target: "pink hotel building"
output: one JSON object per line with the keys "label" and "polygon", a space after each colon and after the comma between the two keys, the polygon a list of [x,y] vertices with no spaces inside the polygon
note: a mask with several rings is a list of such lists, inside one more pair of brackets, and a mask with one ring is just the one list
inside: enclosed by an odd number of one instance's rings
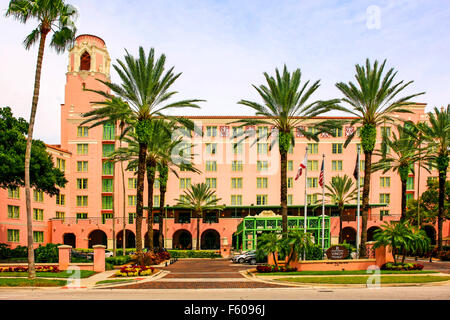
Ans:
{"label": "pink hotel building", "polygon": [[[136,172],[125,171],[126,195],[122,195],[122,181],[119,164],[109,164],[104,160],[112,150],[118,147],[115,125],[90,128],[81,126],[82,114],[97,107],[91,103],[100,99],[95,93],[83,91],[83,88],[105,90],[104,86],[95,79],[110,80],[110,59],[105,43],[101,38],[91,35],[79,35],[69,54],[69,63],[66,75],[65,102],[61,107],[61,145],[48,145],[48,151],[52,156],[57,167],[64,171],[68,182],[58,196],[53,197],[34,191],[32,202],[34,220],[33,225],[35,245],[50,243],[64,243],[80,248],[87,248],[102,243],[112,248],[113,238],[121,248],[123,219],[123,200],[126,206],[125,218],[127,247],[135,247],[135,231],[134,217],[136,198]],[[201,247],[205,249],[217,249],[223,245],[235,244],[234,232],[245,216],[259,214],[263,211],[272,211],[279,215],[279,156],[277,150],[269,150],[267,143],[257,143],[251,138],[240,143],[231,137],[235,127],[229,122],[244,118],[239,116],[191,116],[192,120],[203,130],[203,137],[195,136],[193,154],[198,154],[194,160],[201,174],[179,171],[179,178],[170,172],[167,189],[163,236],[166,248],[196,248],[196,218],[188,211],[175,207],[175,201],[189,184],[205,182],[216,189],[217,196],[226,207],[223,212],[208,212],[200,223]],[[305,179],[294,180],[298,166],[304,157],[307,144],[309,144],[308,167],[308,201],[314,202],[321,191],[318,180],[322,157],[325,153],[325,183],[329,182],[332,176],[345,174],[352,176],[356,161],[357,139],[344,149],[343,144],[347,135],[356,129],[347,125],[337,132],[337,137],[321,135],[318,144],[297,134],[295,146],[288,156],[288,215],[302,216],[304,212]],[[372,239],[374,230],[385,221],[400,218],[400,178],[392,171],[385,174],[378,172],[373,174],[370,198],[371,206],[368,223],[368,240]],[[26,223],[25,190],[21,189],[0,189],[0,242],[14,246],[26,244]],[[426,180],[437,178],[437,172],[429,173],[422,169],[420,179],[411,173],[408,179],[407,197],[417,197],[418,185],[420,192],[426,190]],[[355,204],[349,206],[343,218],[343,237],[349,242],[355,242],[356,229]],[[339,220],[335,206],[326,204],[326,214],[331,216],[331,243],[338,243]],[[417,121],[426,119],[425,104],[417,104],[412,107],[413,114],[401,115],[406,120]],[[157,180],[154,186],[154,204],[159,207],[159,188]],[[321,207],[313,209],[310,205],[307,216],[321,215]],[[256,134],[266,134],[271,127],[245,128],[255,130]],[[434,240],[436,232],[435,226],[427,226],[426,231]],[[444,237],[450,233],[450,225],[447,221],[444,225]],[[142,234],[146,239],[147,226],[144,218]],[[156,239],[159,231],[156,222],[154,235]],[[155,208],[155,223],[159,209]],[[382,139],[380,130],[377,143]]]}

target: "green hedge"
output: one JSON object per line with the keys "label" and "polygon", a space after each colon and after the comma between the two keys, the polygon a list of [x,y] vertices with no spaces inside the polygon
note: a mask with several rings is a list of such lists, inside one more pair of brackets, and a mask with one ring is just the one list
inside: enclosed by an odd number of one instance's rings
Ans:
{"label": "green hedge", "polygon": [[114,265],[123,265],[131,261],[131,256],[127,255],[125,256],[123,256],[109,257],[105,259],[106,263],[108,263]]}
{"label": "green hedge", "polygon": [[222,257],[217,251],[213,250],[168,250],[172,258],[218,258]]}

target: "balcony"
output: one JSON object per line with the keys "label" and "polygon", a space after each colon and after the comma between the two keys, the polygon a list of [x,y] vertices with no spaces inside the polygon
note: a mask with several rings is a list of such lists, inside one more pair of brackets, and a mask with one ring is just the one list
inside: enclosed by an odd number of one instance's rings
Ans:
{"label": "balcony", "polygon": [[189,217],[179,217],[175,219],[175,223],[180,224],[187,224],[191,223],[191,218]]}
{"label": "balcony", "polygon": [[209,224],[213,223],[217,223],[219,222],[219,218],[216,216],[207,216],[203,218],[203,223],[209,223]]}

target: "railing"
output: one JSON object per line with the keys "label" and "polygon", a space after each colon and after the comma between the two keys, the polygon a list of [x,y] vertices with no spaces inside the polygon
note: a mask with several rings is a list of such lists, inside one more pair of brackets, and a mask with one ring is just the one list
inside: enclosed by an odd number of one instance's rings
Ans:
{"label": "railing", "polygon": [[188,224],[192,222],[191,221],[190,217],[179,217],[175,219],[175,223],[183,224],[186,223]]}
{"label": "railing", "polygon": [[219,221],[218,217],[212,216],[214,217],[204,217],[203,219],[203,223],[218,223]]}

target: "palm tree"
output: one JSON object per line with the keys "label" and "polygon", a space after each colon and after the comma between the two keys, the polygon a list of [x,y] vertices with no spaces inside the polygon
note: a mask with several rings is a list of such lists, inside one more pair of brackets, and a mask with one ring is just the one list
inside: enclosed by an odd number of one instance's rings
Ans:
{"label": "palm tree", "polygon": [[200,250],[200,219],[203,218],[203,212],[206,210],[218,210],[220,211],[224,209],[224,205],[217,205],[221,198],[216,198],[214,190],[210,188],[207,184],[203,183],[198,184],[192,184],[188,189],[184,191],[184,195],[180,196],[180,198],[176,199],[177,205],[183,208],[190,209],[195,213],[197,220],[197,237],[196,250]]}
{"label": "palm tree", "polygon": [[[383,170],[383,174],[390,170],[398,172],[401,182],[401,221],[405,220],[406,216],[406,197],[407,181],[410,170],[414,171],[414,164],[420,160],[422,151],[420,148],[420,141],[412,137],[417,135],[417,131],[412,128],[410,124],[407,123],[403,125],[396,125],[398,137],[394,131],[391,138],[384,134],[381,148],[381,152],[373,153],[382,157],[378,162],[374,164],[373,171]],[[422,161],[418,165],[428,171],[429,171]]]}
{"label": "palm tree", "polygon": [[314,245],[311,239],[311,235],[303,231],[297,230],[290,230],[286,236],[281,241],[285,243],[281,244],[285,251],[285,255],[287,258],[286,266],[288,266],[292,261],[298,257],[303,256],[303,259],[306,259],[306,256],[309,252],[311,248]]}
{"label": "palm tree", "polygon": [[[405,82],[401,81],[394,84],[394,79],[397,73],[392,67],[383,77],[386,59],[380,66],[376,60],[372,66],[367,58],[365,66],[355,65],[357,85],[351,82],[347,83],[340,82],[335,85],[342,93],[345,97],[341,100],[351,106],[351,109],[340,105],[335,107],[335,110],[343,111],[357,117],[349,123],[353,126],[359,123],[360,127],[359,134],[364,155],[365,165],[364,179],[362,199],[362,230],[360,246],[360,257],[366,257],[367,225],[369,205],[370,181],[372,170],[372,155],[375,147],[377,131],[377,127],[384,123],[390,123],[394,122],[394,114],[411,112],[407,106],[415,104],[410,100],[420,95],[424,94],[424,92],[409,95],[399,98],[399,93],[409,86],[413,81]],[[346,147],[354,137],[358,130],[356,130],[348,136],[344,146]]]}
{"label": "palm tree", "polygon": [[342,219],[345,209],[345,205],[351,202],[356,199],[356,194],[357,188],[350,177],[346,175],[342,176],[344,177],[338,176],[332,177],[331,181],[328,185],[324,185],[328,191],[324,194],[331,199],[331,202],[337,205],[339,213],[339,243],[342,243]]}
{"label": "palm tree", "polygon": [[442,108],[440,112],[437,108],[434,108],[434,112],[428,112],[428,121],[418,123],[417,126],[422,136],[423,141],[427,144],[428,154],[424,157],[424,161],[429,161],[434,167],[438,169],[439,177],[438,222],[438,251],[442,251],[442,232],[443,222],[445,214],[444,205],[446,190],[446,178],[449,165],[450,155],[450,105],[448,105],[446,109]]}
{"label": "palm tree", "polygon": [[27,50],[39,41],[39,46],[35,74],[34,89],[31,108],[31,113],[26,144],[25,163],[25,182],[27,221],[28,259],[28,275],[29,279],[35,279],[35,270],[33,240],[32,221],[32,214],[30,190],[30,163],[32,139],[39,96],[41,72],[46,39],[49,33],[53,30],[53,35],[50,44],[57,53],[61,53],[71,46],[74,40],[76,29],[72,19],[76,18],[77,12],[74,7],[61,0],[50,1],[46,0],[11,0],[5,16],[11,16],[23,23],[27,23],[29,19],[36,19],[38,23],[37,27],[26,37],[23,43]]}
{"label": "palm tree", "polygon": [[[287,231],[287,154],[290,148],[295,146],[295,129],[300,132],[308,139],[319,140],[318,133],[333,130],[329,122],[324,122],[320,124],[314,124],[314,127],[319,130],[316,133],[308,132],[307,127],[312,125],[306,123],[311,119],[329,110],[338,100],[308,102],[312,94],[318,89],[320,80],[317,81],[310,85],[308,80],[301,86],[301,69],[297,69],[291,74],[285,65],[281,75],[277,68],[275,77],[264,74],[268,86],[262,85],[258,87],[253,85],[263,100],[263,104],[246,100],[240,100],[238,103],[249,107],[255,110],[257,116],[262,116],[268,119],[247,119],[239,121],[243,125],[264,125],[273,126],[278,133],[278,139],[273,139],[271,145],[271,149],[276,142],[279,148],[281,173],[280,192],[280,196],[282,219],[282,228],[284,236]],[[267,139],[272,133],[267,134]],[[258,136],[257,141],[262,138]]]}
{"label": "palm tree", "polygon": [[394,263],[397,263],[397,254],[404,254],[408,250],[410,242],[414,239],[407,225],[402,221],[391,221],[384,224],[381,229],[376,230],[374,234],[375,243],[373,248],[377,248],[381,246],[386,246],[390,245],[392,248],[392,252],[394,260]]}
{"label": "palm tree", "polygon": [[150,49],[148,56],[145,54],[143,47],[139,47],[139,57],[135,58],[126,50],[125,62],[118,59],[117,65],[113,65],[122,83],[118,84],[97,79],[102,83],[111,91],[88,90],[97,93],[107,100],[111,100],[116,97],[129,106],[130,110],[128,124],[134,128],[139,146],[137,178],[136,227],[136,248],[137,254],[142,254],[142,223],[144,206],[143,205],[144,182],[146,167],[146,160],[149,137],[148,136],[151,126],[151,120],[158,116],[162,116],[163,111],[171,108],[190,107],[200,108],[195,102],[205,101],[196,99],[187,100],[183,100],[176,102],[167,102],[177,93],[174,91],[169,91],[174,82],[178,79],[181,73],[176,74],[173,72],[174,66],[165,72],[165,62],[166,58],[163,53],[159,58],[155,59],[154,48]]}
{"label": "palm tree", "polygon": [[286,250],[285,247],[285,242],[281,241],[280,237],[277,233],[273,232],[268,232],[270,233],[265,233],[258,237],[258,251],[262,252],[266,255],[272,254],[273,255],[273,259],[276,267],[278,267],[278,263],[276,253],[282,252]]}

